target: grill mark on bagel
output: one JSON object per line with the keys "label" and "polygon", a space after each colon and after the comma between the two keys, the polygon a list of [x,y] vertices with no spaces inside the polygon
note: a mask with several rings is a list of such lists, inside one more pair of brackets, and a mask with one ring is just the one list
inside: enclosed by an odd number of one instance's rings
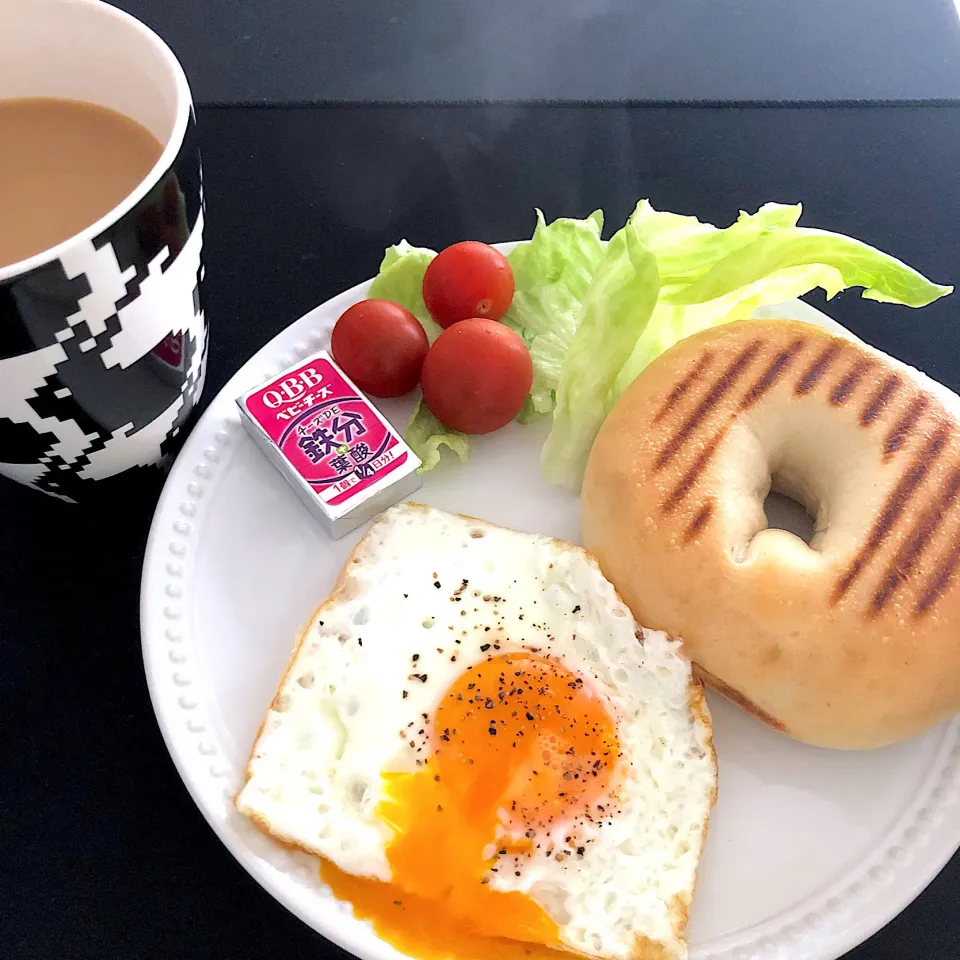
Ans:
{"label": "grill mark on bagel", "polygon": [[829,396],[829,403],[833,406],[843,406],[854,392],[866,373],[874,365],[872,360],[863,359],[856,362],[834,387]]}
{"label": "grill mark on bagel", "polygon": [[670,412],[703,374],[713,361],[714,353],[710,350],[706,350],[700,357],[692,370],[674,387],[653,419],[653,423],[659,423],[666,414]]}
{"label": "grill mark on bagel", "polygon": [[738,690],[727,684],[698,665],[695,671],[702,679],[706,683],[735,703],[748,713],[780,732],[787,733],[787,728],[782,722],[754,703]]}
{"label": "grill mark on bagel", "polygon": [[911,464],[905,471],[889,496],[871,530],[866,542],[836,585],[830,603],[834,604],[842,598],[889,537],[913,496],[927,476],[932,466],[944,449],[950,434],[949,425],[941,422],[933,435],[919,452]]}
{"label": "grill mark on bagel", "polygon": [[904,446],[929,404],[929,400],[926,396],[922,395],[913,399],[891,429],[884,441],[883,450],[883,462],[887,462]]}
{"label": "grill mark on bagel", "polygon": [[908,579],[932,541],[932,536],[935,532],[944,514],[957,499],[960,494],[960,468],[954,468],[936,502],[926,510],[909,536],[901,546],[894,557],[880,585],[873,595],[870,606],[870,616],[878,615],[896,592]]}
{"label": "grill mark on bagel", "polygon": [[834,341],[825,347],[809,366],[795,386],[795,393],[799,396],[806,395],[816,386],[839,355],[843,348],[843,344],[839,341]]}
{"label": "grill mark on bagel", "polygon": [[683,475],[664,503],[662,509],[662,515],[666,515],[672,512],[676,507],[687,495],[711,459],[727,432],[728,428],[724,427],[707,442],[692,464]]}
{"label": "grill mark on bagel", "polygon": [[653,464],[653,472],[657,473],[672,459],[710,412],[736,384],[751,364],[761,348],[763,342],[755,339],[743,349],[714,382],[699,404],[661,450]]}
{"label": "grill mark on bagel", "polygon": [[701,531],[707,524],[711,518],[715,507],[713,499],[706,501],[694,517],[685,532],[683,542],[685,545],[692,541]]}
{"label": "grill mark on bagel", "polygon": [[952,583],[955,573],[960,562],[960,536],[956,536],[950,550],[941,561],[933,575],[928,582],[924,592],[914,609],[914,619],[919,619],[930,611]]}
{"label": "grill mark on bagel", "polygon": [[766,370],[752,386],[740,403],[740,410],[746,410],[757,402],[774,386],[804,347],[806,341],[806,337],[798,337],[790,345],[779,351]]}
{"label": "grill mark on bagel", "polygon": [[890,374],[872,395],[867,405],[860,414],[859,421],[860,425],[866,427],[873,423],[902,385],[901,377],[896,374]]}

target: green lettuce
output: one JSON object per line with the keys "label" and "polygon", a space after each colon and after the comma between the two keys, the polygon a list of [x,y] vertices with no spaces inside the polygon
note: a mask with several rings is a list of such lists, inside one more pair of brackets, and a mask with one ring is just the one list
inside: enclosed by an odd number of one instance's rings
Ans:
{"label": "green lettuce", "polygon": [[[820,287],[831,298],[848,287],[861,287],[863,298],[920,307],[952,292],[952,287],[935,284],[904,263],[857,240],[829,232],[796,226],[803,207],[768,202],[752,214],[741,211],[735,223],[722,229],[693,217],[658,210],[642,199],[626,224],[607,244],[601,238],[604,217],[599,210],[582,220],[562,218],[548,224],[539,210],[532,239],[518,244],[508,257],[515,279],[515,295],[503,322],[526,342],[534,366],[533,385],[518,419],[523,424],[552,415],[553,421],[540,459],[547,478],[578,492],[593,439],[612,405],[645,367],[678,341],[705,329],[751,316],[757,308],[787,301]],[[432,343],[441,331],[428,312],[422,296],[423,275],[436,252],[403,241],[387,250],[368,295],[400,302],[418,318]],[[434,468],[445,446],[465,462],[470,450],[469,437],[443,427],[420,400],[408,423],[404,437],[423,462],[422,471]]]}
{"label": "green lettuce", "polygon": [[413,247],[404,239],[397,244],[387,249],[377,276],[372,283],[368,294],[370,298],[390,300],[404,307],[416,316],[426,332],[431,343],[440,335],[441,329],[431,316],[424,301],[422,291],[423,277],[430,262],[436,256],[436,252],[428,248]]}
{"label": "green lettuce", "polygon": [[[904,263],[861,242],[829,232],[795,226],[802,208],[768,203],[753,215],[742,213],[734,224],[722,230],[689,217],[657,211],[645,200],[639,203],[628,225],[637,245],[656,261],[652,309],[644,314],[652,290],[644,289],[644,308],[624,300],[618,287],[601,288],[601,263],[584,301],[580,324],[585,349],[580,349],[579,331],[563,363],[553,424],[541,460],[547,478],[579,491],[590,447],[604,417],[621,393],[652,360],[678,341],[704,329],[750,316],[757,307],[783,302],[822,286],[829,298],[847,287],[862,287],[864,298],[921,307],[953,291],[952,287],[934,284]],[[593,312],[588,330],[587,307]]]}
{"label": "green lettuce", "polygon": [[542,451],[541,463],[548,480],[578,490],[589,452],[597,432],[610,408],[610,398],[617,374],[630,356],[656,305],[659,288],[657,259],[643,242],[640,216],[635,213],[626,224],[609,242],[598,264],[582,304],[579,321],[559,377],[553,424]]}
{"label": "green lettuce", "polygon": [[445,446],[454,452],[463,464],[469,459],[470,447],[469,437],[446,427],[429,411],[421,396],[417,401],[416,405],[408,421],[404,434],[405,441],[420,459],[422,464],[417,472],[421,473],[431,470],[438,464],[441,454],[441,447]]}
{"label": "green lettuce", "polygon": [[[602,212],[597,211],[584,220],[562,218],[547,224],[540,209],[536,211],[537,223],[531,240],[520,242],[508,256],[515,278],[515,295],[503,322],[521,336],[530,352],[534,371],[533,385],[518,419],[523,424],[548,416],[553,410],[560,370],[576,328],[582,301],[604,249],[600,236],[603,224]],[[391,300],[409,309],[423,325],[431,344],[442,331],[430,316],[422,297],[423,274],[436,253],[431,249],[414,247],[404,240],[386,251],[378,274],[370,288],[369,296]],[[419,400],[404,433],[405,440],[423,461],[422,471],[431,470],[439,461],[442,446],[448,447],[465,463],[470,451],[469,437],[444,427]]]}
{"label": "green lettuce", "polygon": [[618,398],[648,364],[680,340],[711,327],[750,317],[758,307],[786,302],[810,291],[817,283],[811,283],[809,272],[802,268],[798,270],[783,270],[778,275],[747,286],[715,300],[689,306],[675,306],[664,302],[662,293],[650,322],[640,336],[630,357],[618,374],[614,386],[613,399]]}
{"label": "green lettuce", "polygon": [[515,293],[509,309],[501,321],[523,339],[530,352],[534,374],[530,393],[518,419],[523,424],[550,414],[554,408],[560,371],[578,325],[582,303],[604,250],[604,245],[600,238],[603,222],[602,211],[596,211],[584,220],[562,218],[547,224],[542,213],[538,208],[536,227],[531,240],[517,245],[508,256],[515,280]]}
{"label": "green lettuce", "polygon": [[657,258],[662,291],[666,292],[676,288],[682,288],[699,279],[722,259],[768,233],[794,227],[802,212],[801,205],[764,204],[754,215],[741,211],[736,222],[726,229],[700,222],[696,217],[655,210],[648,200],[640,200],[634,214],[643,242]]}
{"label": "green lettuce", "polygon": [[811,288],[822,287],[830,298],[847,287],[863,287],[861,297],[879,302],[903,304],[912,307],[922,307],[952,292],[952,287],[935,284],[904,263],[855,239],[817,229],[795,227],[765,234],[723,257],[693,283],[673,294],[669,300],[675,304],[697,304],[727,295],[740,288],[774,278],[782,269],[807,268]]}

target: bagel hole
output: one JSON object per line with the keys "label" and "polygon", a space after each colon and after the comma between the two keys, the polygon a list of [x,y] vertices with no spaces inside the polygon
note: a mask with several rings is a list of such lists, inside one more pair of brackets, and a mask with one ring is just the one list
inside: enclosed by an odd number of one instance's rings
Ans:
{"label": "bagel hole", "polygon": [[764,511],[768,527],[788,531],[810,545],[815,532],[816,518],[807,506],[786,494],[776,491],[776,478],[774,478],[774,487],[764,500]]}

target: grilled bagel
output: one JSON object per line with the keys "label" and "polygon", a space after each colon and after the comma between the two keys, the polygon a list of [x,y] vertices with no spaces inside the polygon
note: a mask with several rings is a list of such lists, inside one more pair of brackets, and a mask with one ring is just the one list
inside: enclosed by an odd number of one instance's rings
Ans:
{"label": "grilled bagel", "polygon": [[[650,365],[620,398],[601,429],[591,452],[582,491],[582,537],[639,621],[680,637],[705,681],[772,727],[805,742],[835,748],[872,748],[916,735],[960,710],[960,432],[953,405],[942,402],[946,390],[878,351],[810,324],[783,320],[749,320],[722,326],[681,341]],[[810,544],[787,531],[767,528],[763,501],[771,488],[801,502],[816,520]]]}

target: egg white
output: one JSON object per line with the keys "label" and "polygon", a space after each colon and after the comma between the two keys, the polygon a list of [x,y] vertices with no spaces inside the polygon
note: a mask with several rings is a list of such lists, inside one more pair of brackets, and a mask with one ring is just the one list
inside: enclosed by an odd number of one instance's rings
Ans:
{"label": "egg white", "polygon": [[[576,823],[581,852],[547,857],[545,844],[518,868],[498,873],[490,879],[493,889],[521,891],[539,903],[557,924],[565,947],[602,958],[629,958],[651,941],[667,957],[685,957],[682,933],[710,811],[716,795],[716,767],[707,708],[677,641],[639,628],[592,558],[580,548],[542,536],[524,534],[414,504],[392,507],[376,521],[351,558],[333,595],[315,614],[302,637],[254,747],[238,809],[276,837],[330,859],[345,871],[386,881],[392,877],[385,850],[394,836],[375,811],[384,797],[382,772],[415,770],[429,755],[429,718],[460,672],[493,656],[533,648],[556,659],[606,699],[620,742],[615,811],[608,820]],[[570,825],[557,827],[557,852]]]}

